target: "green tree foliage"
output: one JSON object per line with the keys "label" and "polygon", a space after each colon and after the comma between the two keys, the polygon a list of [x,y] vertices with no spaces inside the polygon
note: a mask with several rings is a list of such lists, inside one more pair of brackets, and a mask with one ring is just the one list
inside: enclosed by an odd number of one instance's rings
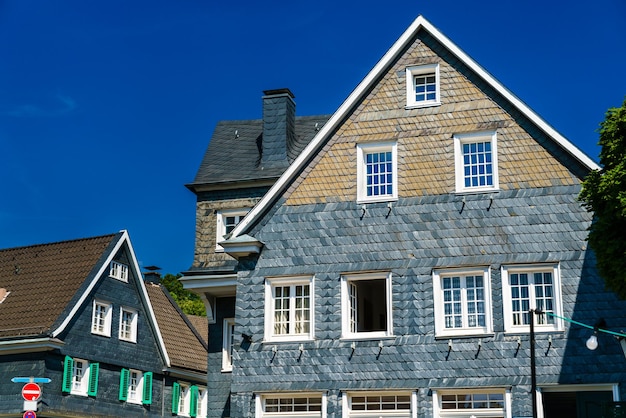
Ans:
{"label": "green tree foliage", "polygon": [[190,315],[206,316],[206,313],[204,305],[199,296],[183,288],[182,285],[178,279],[183,276],[179,274],[175,275],[168,273],[161,278],[161,283],[168,291],[174,300],[185,314]]}
{"label": "green tree foliage", "polygon": [[607,287],[617,293],[620,298],[626,299],[626,99],[620,108],[612,108],[607,111],[605,120],[601,123],[599,131],[600,135],[599,145],[601,145],[600,160],[601,170],[591,172],[584,180],[582,190],[579,197],[587,209],[595,213],[594,221],[589,229],[589,244],[596,254],[598,271],[604,279]]}

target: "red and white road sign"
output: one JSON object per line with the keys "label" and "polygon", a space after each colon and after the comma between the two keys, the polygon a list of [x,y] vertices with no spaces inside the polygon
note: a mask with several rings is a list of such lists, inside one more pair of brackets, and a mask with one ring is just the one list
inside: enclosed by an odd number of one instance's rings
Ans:
{"label": "red and white road sign", "polygon": [[39,385],[35,383],[28,383],[23,386],[22,390],[22,394],[23,398],[27,401],[34,401],[38,399],[41,395],[41,389]]}
{"label": "red and white road sign", "polygon": [[33,411],[27,411],[23,414],[23,418],[36,418],[36,413]]}

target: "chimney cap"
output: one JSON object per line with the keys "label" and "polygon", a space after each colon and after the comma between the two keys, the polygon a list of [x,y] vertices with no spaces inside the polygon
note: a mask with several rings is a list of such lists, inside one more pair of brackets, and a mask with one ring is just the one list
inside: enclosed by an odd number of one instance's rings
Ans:
{"label": "chimney cap", "polygon": [[286,94],[293,99],[295,98],[294,94],[291,92],[289,88],[282,88],[278,89],[264,90],[263,92],[265,96],[273,96],[284,95]]}

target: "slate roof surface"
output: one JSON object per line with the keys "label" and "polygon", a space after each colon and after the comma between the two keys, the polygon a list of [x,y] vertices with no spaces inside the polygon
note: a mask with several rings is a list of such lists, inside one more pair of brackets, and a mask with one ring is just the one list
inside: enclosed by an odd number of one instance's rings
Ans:
{"label": "slate roof surface", "polygon": [[[152,283],[146,283],[146,287],[165,346],[172,366],[207,373],[207,345],[201,340],[202,334],[198,335],[193,325],[180,310],[164,288],[160,285]],[[195,318],[194,323],[200,323]],[[208,323],[206,327],[208,334]]]}
{"label": "slate roof surface", "polygon": [[[222,183],[251,180],[278,178],[284,171],[285,167],[267,168],[260,165],[260,141],[262,140],[263,122],[260,118],[256,120],[245,120],[223,121],[218,122],[197,173],[194,182],[188,185],[189,189],[201,184]],[[321,115],[319,116],[301,116],[295,118],[295,141],[288,145],[288,158],[290,164],[312,139],[325,122],[329,119],[330,115]]]}
{"label": "slate roof surface", "polygon": [[0,305],[0,338],[23,336],[35,336],[49,333],[59,317],[86,280],[107,249],[119,234],[113,234],[96,237],[0,250],[0,288],[4,288],[10,293]]}

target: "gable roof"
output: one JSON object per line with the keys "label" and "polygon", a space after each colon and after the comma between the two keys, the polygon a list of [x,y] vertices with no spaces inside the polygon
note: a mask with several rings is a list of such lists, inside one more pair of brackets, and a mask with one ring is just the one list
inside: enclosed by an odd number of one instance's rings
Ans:
{"label": "gable roof", "polygon": [[444,35],[422,16],[418,16],[414,21],[357,86],[306,147],[258,203],[236,227],[231,234],[232,239],[248,231],[271,207],[276,200],[299,174],[354,109],[390,66],[414,39],[420,30],[426,31],[445,48],[506,100],[533,124],[553,140],[555,144],[589,170],[597,170],[601,167],[564,137],[477,63]]}
{"label": "gable roof", "polygon": [[[170,367],[183,369],[199,373],[207,373],[207,362],[208,348],[201,334],[192,324],[187,316],[180,310],[167,291],[162,285],[154,283],[146,283],[146,287],[167,352],[170,363]],[[204,327],[208,334],[208,321],[204,317]],[[201,327],[201,320],[195,317],[194,321]]]}
{"label": "gable roof", "polygon": [[[280,167],[268,168],[261,165],[260,143],[263,130],[263,119],[243,120],[221,121],[217,124],[195,178],[193,182],[185,186],[194,192],[198,191],[205,185],[231,184],[237,182],[268,180],[274,182],[283,173],[284,169]],[[319,116],[296,116],[295,121],[295,140],[289,143],[287,150],[289,163],[293,162],[329,118],[329,114]]]}
{"label": "gable roof", "polygon": [[87,278],[94,275],[94,271],[104,255],[109,252],[122,233],[89,238],[0,250],[0,286],[10,292],[6,298],[0,305],[0,338],[46,335],[52,334],[54,326],[74,296],[83,285]]}

